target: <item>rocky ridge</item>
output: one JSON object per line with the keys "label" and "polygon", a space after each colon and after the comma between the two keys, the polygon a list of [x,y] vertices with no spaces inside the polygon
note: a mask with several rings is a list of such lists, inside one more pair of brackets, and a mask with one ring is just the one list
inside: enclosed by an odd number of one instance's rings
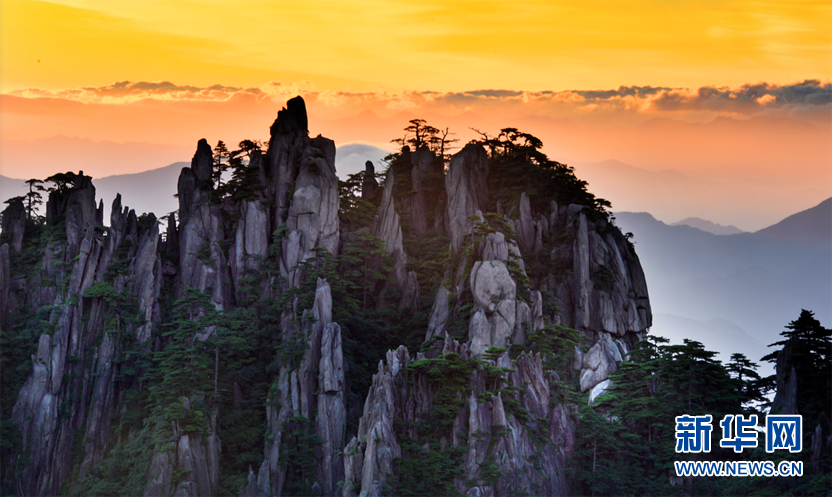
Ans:
{"label": "rocky ridge", "polygon": [[[282,495],[293,475],[287,472],[285,456],[293,425],[307,419],[320,442],[314,451],[314,491],[322,495],[385,495],[403,479],[402,466],[440,450],[450,450],[461,464],[451,483],[457,492],[469,495],[566,494],[566,461],[574,445],[573,407],[558,399],[559,377],[533,349],[536,332],[561,325],[579,330],[584,349],[564,350],[591,401],[609,386],[609,377],[652,322],[645,278],[634,250],[619,230],[578,204],[560,206],[553,200],[538,212],[524,191],[514,203],[489,211],[489,157],[482,145],[469,144],[452,157],[446,173],[441,159],[424,146],[389,171],[381,187],[365,174],[366,199],[382,188],[376,219],[368,231],[384,241],[400,293],[399,310],[416,310],[425,291],[434,296],[422,351],[413,353],[403,346],[389,351],[373,377],[356,433],[347,434],[347,371],[340,326],[332,321],[332,292],[328,281],[318,279],[311,308],[301,309],[297,297],[281,316],[282,341],[301,340],[302,354],[281,360],[270,396],[263,400],[267,423],[262,464],[250,471],[242,495]],[[322,137],[310,138],[303,99],[290,99],[272,126],[268,153],[253,152],[250,161],[255,186],[245,198],[215,198],[212,149],[201,139],[190,167],[180,173],[178,222],[172,215],[162,236],[155,218],[140,219],[115,198],[109,227],[104,227],[91,180],[81,175],[70,190],[50,193],[46,218],[65,228],[46,248],[33,278],[10,274],[10,254],[21,251],[25,221],[22,205],[13,204],[3,212],[2,227],[12,243],[0,245],[0,324],[12,318],[21,306],[48,307],[54,331],[41,335],[28,380],[20,391],[13,418],[32,462],[20,474],[25,494],[55,495],[107,454],[113,443],[110,424],[123,406],[122,398],[129,385],[115,380],[129,364],[130,355],[109,330],[112,316],[140,316],[114,324],[138,342],[163,346],[160,304],[165,280],[179,299],[192,288],[207,295],[213,311],[227,312],[256,294],[276,298],[307,280],[306,262],[315,261],[322,250],[336,257],[348,237],[339,231],[339,201],[334,142]],[[198,434],[173,426],[175,443],[153,454],[144,495],[209,495],[217,489],[222,448],[214,409]],[[402,225],[419,235],[446,235],[452,260],[439,288],[420,288],[415,271],[409,270]],[[279,285],[257,272],[267,260],[279,267]],[[106,289],[130,296],[132,306],[122,308]],[[72,458],[77,438],[84,440],[81,461]],[[204,327],[192,339],[205,341],[215,330]],[[203,399],[181,398],[185,410]],[[453,337],[452,321],[468,332]],[[163,263],[163,254],[174,254],[175,264]],[[212,310],[194,309],[194,321]],[[423,426],[438,424],[443,428],[427,433]],[[532,347],[516,356],[510,351]]]}

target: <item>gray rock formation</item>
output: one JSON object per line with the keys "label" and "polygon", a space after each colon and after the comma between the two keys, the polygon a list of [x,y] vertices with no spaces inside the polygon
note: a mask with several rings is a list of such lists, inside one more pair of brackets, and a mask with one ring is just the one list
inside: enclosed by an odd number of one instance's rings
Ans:
{"label": "gray rock formation", "polygon": [[468,217],[485,208],[488,193],[487,180],[489,169],[487,155],[484,149],[479,145],[469,144],[452,157],[445,180],[447,196],[447,216],[452,248],[455,252],[460,250],[465,236],[473,226],[473,222]]}
{"label": "gray rock formation", "polygon": [[345,376],[345,367],[342,350],[341,330],[338,324],[330,323],[323,331],[321,343],[321,357],[319,363],[317,418],[315,426],[316,433],[322,441],[321,446],[315,451],[320,463],[316,470],[316,474],[322,486],[322,495],[333,496],[339,494],[338,482],[343,480],[344,469],[341,451],[345,444],[344,433],[346,423]]}
{"label": "gray rock formation", "polygon": [[[448,387],[425,369],[427,360],[419,353],[414,361],[405,347],[400,347],[395,351],[390,351],[374,377],[357,434],[346,446],[344,496],[380,496],[395,472],[395,459],[430,457],[420,452],[437,451],[446,445],[469,447],[459,461],[459,477],[452,482],[458,492],[469,495],[514,495],[522,493],[541,495],[564,495],[566,487],[562,471],[565,466],[565,455],[574,448],[574,436],[565,408],[560,405],[551,406],[550,381],[556,380],[543,372],[540,356],[520,355],[513,369],[506,353],[501,355],[493,365],[511,370],[499,383],[503,387],[514,387],[515,392],[487,390],[485,370],[477,366],[472,369],[465,387],[456,393],[460,400],[451,431],[441,437],[439,445],[424,444],[419,451],[411,453],[399,443],[399,438],[417,438],[417,424],[431,416],[440,390]],[[472,360],[463,346],[445,336],[444,354],[451,354],[464,362]],[[506,407],[506,396],[528,411],[528,418],[520,421],[514,411]],[[497,467],[503,476],[493,482],[484,475],[484,467]]]}
{"label": "gray rock formation", "polygon": [[474,308],[469,327],[470,350],[473,355],[479,356],[490,347],[505,347],[513,343],[523,343],[525,339],[525,328],[533,323],[532,313],[527,303],[517,299],[516,284],[504,263],[500,261],[476,261],[471,271],[470,288],[474,303]]}
{"label": "gray rock formation", "polygon": [[0,229],[4,234],[9,232],[11,240],[12,247],[16,252],[20,252],[22,248],[23,239],[25,231],[26,213],[22,198],[11,199],[8,207],[2,213],[0,220]]}
{"label": "gray rock formation", "polygon": [[287,235],[282,242],[281,274],[286,280],[288,286],[299,286],[305,274],[296,265],[314,257],[316,247],[323,247],[334,256],[339,252],[339,235],[338,212],[339,207],[338,180],[335,174],[335,144],[330,140],[319,136],[313,139],[308,138],[305,104],[299,96],[287,102],[287,107],[279,112],[277,119],[271,128],[271,140],[266,160],[267,176],[271,183],[270,190],[274,190],[276,211],[272,214],[274,228],[285,223]]}
{"label": "gray rock formation", "polygon": [[[592,403],[611,387],[610,376],[652,323],[645,278],[633,249],[619,231],[598,214],[578,205],[560,206],[552,200],[544,209],[526,193],[497,205],[497,213],[508,213],[510,220],[487,213],[489,164],[484,148],[470,144],[453,157],[446,177],[443,161],[425,148],[406,154],[396,170],[391,169],[380,193],[371,162],[366,167],[361,196],[381,203],[370,233],[382,239],[394,263],[394,276],[403,293],[398,309],[418,309],[420,293],[416,272],[408,271],[400,212],[409,235],[448,235],[452,250],[425,329],[427,346],[413,358],[404,346],[386,354],[367,394],[357,434],[347,433],[348,387],[341,326],[332,322],[332,288],[318,278],[313,306],[303,310],[298,297],[274,318],[282,348],[272,391],[264,401],[267,427],[262,464],[250,469],[243,496],[275,496],[297,491],[331,495],[381,496],[408,476],[399,469],[410,461],[428,461],[438,454],[452,454],[458,473],[449,484],[465,495],[564,495],[566,461],[575,444],[569,405],[555,401],[558,375],[544,368],[541,354],[486,351],[490,348],[523,345],[543,327],[560,324],[579,329],[585,353],[576,347],[572,365]],[[30,375],[12,412],[32,462],[21,472],[23,494],[56,495],[99,462],[114,444],[111,425],[125,390],[118,380],[129,357],[111,324],[151,349],[166,346],[160,331],[162,290],[172,283],[174,297],[181,297],[188,287],[207,292],[211,305],[221,313],[256,297],[276,301],[307,281],[306,267],[342,250],[334,143],[322,137],[310,138],[304,102],[299,97],[289,101],[272,126],[268,154],[251,153],[245,195],[219,199],[212,182],[213,152],[205,139],[200,141],[190,167],[182,169],[178,183],[180,208],[161,237],[155,219],[138,218],[116,198],[109,228],[104,228],[90,179],[79,174],[71,187],[51,194],[46,210],[53,219],[65,218],[64,238],[50,243],[32,277],[13,274],[11,260],[25,244],[25,215],[18,204],[3,212],[2,229],[12,235],[0,248],[0,325],[8,325],[21,309],[49,306],[54,332],[40,336]],[[170,441],[150,455],[145,495],[211,495],[219,491],[221,442],[217,435],[218,410],[205,414],[205,429],[197,433],[170,422]],[[302,477],[291,470],[298,437],[321,443],[303,443],[313,463]],[[135,299],[129,324],[109,291]],[[207,401],[196,394],[178,397],[185,411]],[[194,334],[193,341],[206,340],[216,329],[207,326]],[[81,459],[73,462],[73,449],[84,450]],[[358,234],[344,234],[343,243],[351,243]],[[234,403],[243,396],[235,382]],[[194,319],[207,310],[194,309]]]}
{"label": "gray rock formation", "polygon": [[[125,353],[109,326],[122,326],[139,341],[146,340],[151,328],[157,325],[154,312],[160,291],[160,262],[157,252],[158,224],[138,235],[134,211],[121,208],[119,197],[114,200],[110,230],[96,229],[99,218],[94,199],[94,190],[86,177],[78,175],[77,184],[67,192],[54,192],[50,196],[51,214],[66,213],[66,240],[49,246],[45,252],[40,274],[33,277],[32,289],[40,289],[38,282],[46,278],[63,282],[48,292],[21,290],[20,298],[37,306],[52,305],[53,333],[41,335],[37,351],[32,357],[32,371],[21,389],[11,417],[21,433],[24,450],[32,461],[22,472],[20,485],[24,493],[36,495],[56,495],[62,492],[75,462],[82,474],[103,457],[112,445],[110,424],[120,393],[115,381]],[[130,311],[116,307],[100,289],[136,297],[138,315],[149,320],[141,325],[130,319]],[[83,461],[73,461],[74,444],[77,437],[83,440]],[[107,269],[118,262],[124,269],[109,277]]]}
{"label": "gray rock formation", "polygon": [[203,138],[199,143],[190,168],[183,168],[178,181],[179,215],[179,281],[177,285],[177,297],[181,298],[186,287],[195,288],[203,292],[210,289],[210,301],[217,310],[229,309],[232,301],[232,287],[226,256],[219,243],[225,238],[220,207],[213,202],[211,193],[213,188],[211,181],[213,157],[210,147]]}
{"label": "gray rock formation", "polygon": [[395,181],[395,175],[392,169],[387,173],[377,220],[373,225],[372,231],[373,235],[385,241],[385,250],[390,253],[397,251],[403,251],[403,239],[399,216],[395,209],[392,192]]}
{"label": "gray rock formation", "polygon": [[[592,348],[586,355],[581,354],[577,365],[581,372],[581,387],[585,392],[608,378],[629,349],[651,325],[652,318],[643,271],[634,252],[620,232],[605,219],[590,221],[583,205],[560,207],[551,200],[544,212],[533,212],[530,196],[525,191],[509,210],[520,217],[506,223],[516,231],[517,245],[499,230],[485,233],[480,240],[472,239],[472,247],[479,247],[479,261],[470,261],[470,291],[474,307],[471,312],[468,337],[472,354],[480,355],[491,346],[504,346],[525,341],[527,331],[541,328],[546,324],[562,324],[582,331]],[[448,212],[452,249],[459,253],[463,238],[472,231],[474,221],[468,216],[476,215],[484,225],[496,226],[478,211],[485,206],[485,184],[489,168],[483,151],[478,152],[476,147],[467,147],[453,158],[446,179]],[[523,257],[548,259],[552,272],[527,283],[529,295],[517,295],[519,282],[528,278]],[[456,293],[462,292],[458,277],[464,273],[462,265],[455,270],[457,277]],[[544,292],[555,297],[547,306],[542,296]],[[508,270],[509,264],[518,272],[513,277]],[[556,310],[544,316],[543,308]],[[429,329],[428,336],[435,334],[435,329]],[[481,185],[473,190],[471,184]]]}
{"label": "gray rock formation", "polygon": [[271,231],[269,227],[269,215],[267,205],[261,200],[242,201],[240,208],[241,217],[236,228],[234,244],[231,249],[229,259],[233,285],[235,289],[237,302],[241,301],[243,296],[240,292],[241,278],[245,278],[246,274],[256,269],[261,262],[266,259],[268,252],[269,235]]}
{"label": "gray rock formation", "polygon": [[442,332],[446,331],[449,314],[449,292],[442,284],[436,294],[435,300],[429,318],[428,327],[425,340],[428,341],[434,336],[442,335]]}
{"label": "gray rock formation", "polygon": [[519,228],[517,232],[518,239],[522,253],[530,255],[534,253],[535,239],[535,226],[532,217],[529,197],[524,191],[520,198],[519,211],[520,215],[519,220]]}
{"label": "gray rock formation", "polygon": [[608,392],[611,386],[611,379],[606,379],[593,387],[589,393],[588,404],[593,405],[598,397]]}
{"label": "gray rock formation", "polygon": [[584,392],[607,380],[608,377],[618,369],[617,364],[623,360],[618,347],[611,339],[610,335],[602,332],[597,342],[591,347],[587,353],[583,355],[580,380],[581,391]]}
{"label": "gray rock formation", "polygon": [[103,205],[98,209],[95,202],[95,190],[90,177],[84,176],[82,171],[76,175],[72,173],[65,173],[69,179],[68,183],[50,192],[46,205],[46,217],[50,219],[58,219],[63,218],[67,237],[70,247],[77,250],[78,244],[86,228],[92,225],[101,225],[101,219],[103,215]]}
{"label": "gray rock formation", "polygon": [[549,218],[558,220],[550,226],[549,239],[556,242],[550,247],[549,262],[561,271],[550,273],[540,284],[540,288],[556,295],[555,302],[560,311],[554,321],[580,330],[591,331],[602,331],[620,337],[627,335],[631,337],[646,331],[652,325],[652,315],[643,271],[637,257],[619,231],[604,220],[593,223],[589,222],[581,206],[572,205],[567,208],[562,206],[557,217],[551,212]]}
{"label": "gray rock formation", "polygon": [[[213,495],[218,487],[219,479],[219,454],[221,450],[219,439],[216,435],[209,435],[204,441],[202,435],[184,433],[175,425],[174,434],[176,441],[172,443],[173,447],[168,451],[156,453],[153,458],[149,472],[148,482],[144,495],[146,497],[162,497],[172,494],[183,497]],[[185,476],[172,489],[172,478],[173,468],[178,466]],[[190,409],[190,400],[185,397],[183,403],[186,409]]]}
{"label": "gray rock formation", "polygon": [[[245,195],[232,210],[239,212],[239,218],[235,229],[234,242],[229,251],[228,257],[235,300],[238,304],[244,301],[249,296],[267,288],[264,281],[252,284],[248,284],[256,273],[258,266],[267,258],[272,229],[267,197],[269,189],[265,174],[262,153],[258,150],[252,150],[250,156],[249,169],[256,171],[258,180],[255,185],[249,185],[250,192]],[[246,287],[248,291],[243,291],[240,287]]]}
{"label": "gray rock formation", "polygon": [[798,414],[797,406],[798,388],[798,383],[797,372],[794,365],[790,364],[788,359],[791,354],[792,344],[788,340],[777,353],[775,369],[776,373],[776,392],[771,407],[771,412],[775,412],[779,414]]}
{"label": "gray rock formation", "polygon": [[295,181],[295,187],[288,213],[287,226],[290,233],[297,230],[302,233],[303,258],[308,258],[310,250],[315,247],[323,247],[335,256],[338,251],[339,235],[338,216],[339,202],[337,180],[335,172],[335,146],[333,141],[319,136],[309,142],[303,152],[301,166]]}
{"label": "gray rock formation", "polygon": [[516,286],[505,264],[499,261],[477,261],[471,271],[470,282],[472,294],[475,304],[490,313],[494,312],[501,302],[508,300],[514,300],[516,296]]}
{"label": "gray rock formation", "polygon": [[281,446],[284,442],[284,433],[290,418],[302,417],[314,421],[315,431],[322,441],[315,453],[319,462],[316,471],[324,495],[329,496],[337,494],[337,483],[343,478],[343,458],[339,454],[343,445],[343,433],[346,423],[344,363],[341,345],[340,327],[331,321],[331,291],[327,281],[319,280],[312,310],[304,310],[300,316],[301,328],[296,330],[288,326],[284,329],[284,340],[303,336],[309,341],[298,364],[285,363],[281,366],[275,395],[267,405],[267,419],[270,436],[266,439],[265,456],[256,478],[250,477],[244,495],[282,495],[286,481],[286,461],[281,461]]}
{"label": "gray rock formation", "polygon": [[290,200],[290,187],[298,175],[306,146],[309,142],[308,133],[308,124],[305,103],[301,97],[295,97],[287,102],[287,106],[278,112],[278,117],[271,127],[269,147],[266,162],[267,176],[273,186],[274,204],[272,217],[277,225],[286,222]]}
{"label": "gray rock formation", "polygon": [[411,224],[417,235],[426,235],[429,230],[444,231],[444,208],[445,202],[444,193],[444,162],[441,157],[437,157],[428,147],[423,145],[416,150],[410,157],[412,166],[411,175],[412,194],[405,199],[406,209],[409,213]]}
{"label": "gray rock formation", "polygon": [[379,185],[376,177],[375,168],[372,161],[365,161],[365,169],[363,178],[361,195],[363,199],[367,200],[372,198]]}
{"label": "gray rock formation", "polygon": [[395,173],[391,168],[387,173],[378,214],[371,228],[371,233],[385,242],[385,248],[391,255],[393,262],[393,274],[402,291],[402,297],[399,303],[399,309],[413,309],[418,305],[420,297],[420,290],[415,272],[406,270],[407,258],[403,245],[403,239],[399,216],[395,209],[393,190],[395,183]]}

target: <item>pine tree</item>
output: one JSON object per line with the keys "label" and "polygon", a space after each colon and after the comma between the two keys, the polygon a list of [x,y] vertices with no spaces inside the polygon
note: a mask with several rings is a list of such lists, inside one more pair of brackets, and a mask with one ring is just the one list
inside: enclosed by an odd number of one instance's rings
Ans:
{"label": "pine tree", "polygon": [[[798,413],[813,420],[823,412],[828,417],[832,410],[832,330],[822,327],[812,311],[802,310],[798,319],[790,322],[781,334],[785,339],[769,345],[769,347],[780,346],[787,351],[784,363],[796,369],[798,383],[797,403]],[[776,363],[779,350],[764,356],[761,360]]]}
{"label": "pine tree", "polygon": [[42,185],[44,180],[34,179],[28,179],[25,183],[29,186],[29,191],[26,195],[27,205],[27,219],[31,220],[35,220],[35,212],[38,207],[43,204],[41,192],[45,191],[45,189]]}

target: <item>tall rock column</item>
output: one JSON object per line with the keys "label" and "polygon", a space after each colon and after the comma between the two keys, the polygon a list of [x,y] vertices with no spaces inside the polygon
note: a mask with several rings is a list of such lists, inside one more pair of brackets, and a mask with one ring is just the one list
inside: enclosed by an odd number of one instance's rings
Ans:
{"label": "tall rock column", "polygon": [[269,179],[276,196],[274,219],[275,228],[285,223],[286,235],[283,239],[280,264],[282,275],[288,286],[299,287],[304,275],[297,267],[299,263],[314,257],[316,247],[324,247],[333,257],[338,254],[340,240],[338,214],[339,207],[338,180],[335,171],[335,146],[333,141],[321,136],[312,139],[308,137],[305,103],[300,96],[287,101],[287,107],[279,112],[276,120],[271,127],[271,139],[266,161]]}
{"label": "tall rock column", "polygon": [[441,157],[437,157],[427,146],[421,146],[410,156],[412,165],[411,174],[413,195],[406,199],[406,210],[409,210],[411,223],[418,235],[424,235],[431,229],[442,232],[444,228],[443,218],[445,206],[444,177],[444,162]]}
{"label": "tall rock column", "polygon": [[[255,189],[252,197],[241,200],[239,207],[239,218],[236,229],[234,242],[229,253],[229,260],[236,301],[239,305],[249,293],[241,290],[247,275],[258,267],[261,261],[265,260],[268,255],[268,248],[272,231],[270,227],[270,215],[267,203],[262,191],[267,190],[265,179],[261,173],[261,188]],[[249,167],[262,173],[263,163],[263,157],[258,149],[251,153]]]}
{"label": "tall rock column", "polygon": [[298,96],[288,101],[285,108],[278,112],[278,116],[270,129],[270,137],[266,168],[267,174],[272,183],[275,202],[273,212],[276,226],[286,221],[291,198],[290,191],[291,185],[297,176],[300,168],[304,150],[309,141],[308,134],[308,123],[304,99]]}
{"label": "tall rock column", "polygon": [[257,475],[251,474],[243,494],[249,496],[284,496],[284,488],[287,483],[286,467],[292,461],[283,460],[286,442],[284,438],[287,425],[292,418],[305,418],[314,422],[315,432],[321,440],[321,445],[315,449],[316,461],[314,471],[324,495],[331,496],[339,493],[337,485],[343,474],[343,457],[339,454],[343,445],[343,434],[346,424],[344,362],[341,344],[341,330],[337,323],[332,323],[331,307],[332,301],[330,286],[326,281],[319,278],[312,310],[303,310],[297,320],[301,323],[300,329],[284,329],[284,340],[302,339],[307,345],[297,365],[287,361],[282,364],[276,384],[276,391],[267,407],[267,421],[270,435],[265,441],[264,460]]}
{"label": "tall rock column", "polygon": [[473,222],[467,217],[485,208],[488,195],[487,181],[489,170],[489,166],[486,151],[482,146],[475,144],[468,144],[459,152],[452,157],[445,181],[447,197],[447,213],[450,231],[452,249],[456,252],[460,250],[465,236],[473,226]]}
{"label": "tall rock column", "polygon": [[362,185],[361,195],[362,199],[368,200],[372,198],[379,185],[376,177],[375,168],[372,161],[365,161],[365,168]]}
{"label": "tall rock column", "polygon": [[372,234],[385,241],[385,250],[390,253],[393,260],[393,271],[395,279],[402,289],[402,297],[399,303],[399,309],[414,308],[419,305],[420,291],[415,271],[406,271],[407,255],[404,251],[402,230],[399,216],[395,209],[395,204],[393,196],[393,190],[395,182],[395,172],[390,169],[385,180],[381,203],[376,219],[371,228]]}
{"label": "tall rock column", "polygon": [[[282,357],[278,376],[267,406],[267,421],[270,434],[265,441],[264,460],[256,476],[251,472],[244,495],[282,496],[286,488],[306,484],[292,480],[293,476],[286,469],[293,461],[285,459],[289,442],[284,439],[289,425],[303,418],[312,422],[313,429],[322,442],[315,450],[314,474],[324,495],[335,495],[343,470],[343,461],[339,455],[346,420],[344,366],[340,327],[332,321],[332,300],[330,286],[325,280],[318,279],[312,310],[300,310],[296,299],[292,308],[284,311],[281,318],[282,342],[302,344],[302,357]],[[321,249],[332,256],[338,256],[340,239],[338,181],[335,171],[335,146],[333,141],[320,136],[310,139],[307,134],[307,116],[302,98],[296,97],[288,102],[271,128],[271,140],[266,162],[268,173],[276,199],[275,227],[285,225],[285,234],[281,242],[279,263],[286,290],[292,287],[300,288],[306,276],[301,263],[315,259]]]}
{"label": "tall rock column", "polygon": [[26,214],[23,199],[19,197],[10,199],[8,207],[2,212],[0,226],[2,233],[11,233],[11,246],[17,252],[21,252],[25,230]]}
{"label": "tall rock column", "polygon": [[321,483],[323,495],[332,497],[341,493],[337,483],[343,480],[344,470],[342,451],[345,444],[344,433],[346,422],[345,376],[345,364],[342,351],[341,329],[337,323],[330,323],[323,329],[319,366],[316,429],[316,433],[322,441],[321,446],[316,451],[316,457],[319,462],[316,468],[316,475]]}
{"label": "tall rock column", "polygon": [[226,258],[220,244],[224,237],[221,211],[219,206],[214,204],[211,198],[212,189],[213,153],[206,140],[202,139],[198,143],[197,149],[190,167],[183,168],[180,174],[178,184],[179,210],[179,280],[177,286],[177,297],[181,297],[185,287],[198,288],[201,292],[210,289],[212,303],[218,311],[230,308],[232,289]]}

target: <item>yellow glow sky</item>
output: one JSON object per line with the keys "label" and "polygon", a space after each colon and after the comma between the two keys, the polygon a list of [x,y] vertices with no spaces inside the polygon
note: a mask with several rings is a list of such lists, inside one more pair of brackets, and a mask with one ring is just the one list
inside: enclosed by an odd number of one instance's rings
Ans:
{"label": "yellow glow sky", "polygon": [[458,91],[491,88],[525,90],[608,89],[624,85],[651,85],[695,88],[706,85],[735,85],[763,81],[782,84],[809,78],[832,79],[832,1],[753,2],[660,0],[644,1],[522,2],[494,1],[297,1],[91,0],[61,0],[57,1],[1,0],[0,5],[0,92],[31,88],[56,89],[109,84],[116,81],[172,81],[179,84],[257,86],[269,81],[311,81],[319,89],[363,91],[406,90]]}

